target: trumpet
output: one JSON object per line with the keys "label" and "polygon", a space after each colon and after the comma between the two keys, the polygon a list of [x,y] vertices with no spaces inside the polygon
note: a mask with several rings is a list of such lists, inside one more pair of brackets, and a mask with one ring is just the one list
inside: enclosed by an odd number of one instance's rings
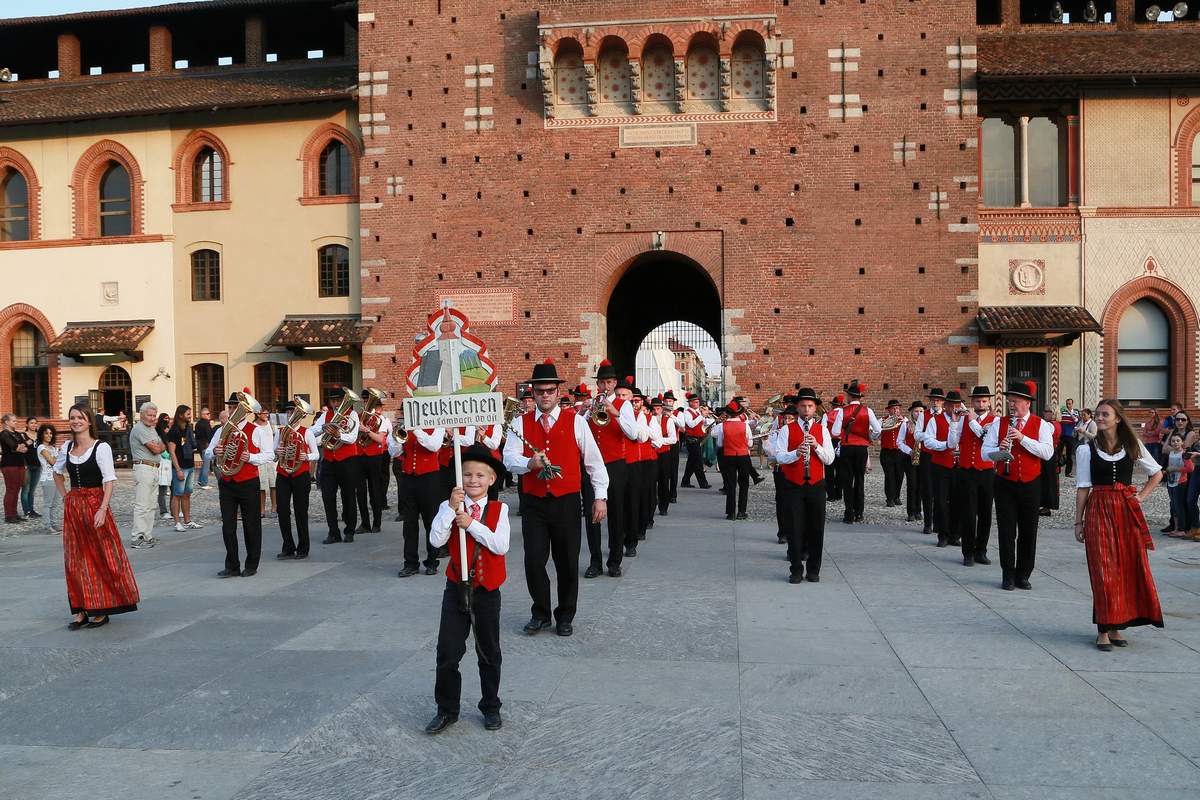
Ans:
{"label": "trumpet", "polygon": [[393,426],[391,436],[400,445],[404,445],[407,441],[410,434],[408,430],[404,428],[402,420],[398,419]]}
{"label": "trumpet", "polygon": [[607,397],[598,394],[589,411],[590,418],[593,424],[598,427],[603,427],[608,425],[611,420],[610,414],[605,409],[607,402]]}
{"label": "trumpet", "polygon": [[303,439],[298,430],[300,423],[307,417],[315,413],[313,407],[300,396],[294,398],[295,406],[280,434],[281,450],[278,465],[287,475],[294,475],[302,465],[306,453]]}

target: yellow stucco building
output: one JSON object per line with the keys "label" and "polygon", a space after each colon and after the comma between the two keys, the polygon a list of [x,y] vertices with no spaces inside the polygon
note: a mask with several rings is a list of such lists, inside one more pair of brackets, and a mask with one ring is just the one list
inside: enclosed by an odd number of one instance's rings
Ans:
{"label": "yellow stucco building", "polygon": [[362,150],[356,104],[356,19],[352,4],[215,1],[210,3],[0,21],[0,66],[14,75],[0,86],[0,268],[9,279],[0,296],[0,409],[60,419],[77,398],[88,398],[110,414],[131,410],[147,396],[168,413],[178,404],[219,407],[230,391],[247,387],[272,409],[298,392],[315,401],[340,385],[361,385],[361,347],[370,327],[360,319],[358,165]]}

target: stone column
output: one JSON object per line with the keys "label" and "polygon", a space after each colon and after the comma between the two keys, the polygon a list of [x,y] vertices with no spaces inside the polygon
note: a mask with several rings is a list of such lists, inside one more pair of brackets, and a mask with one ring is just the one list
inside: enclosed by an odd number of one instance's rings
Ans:
{"label": "stone column", "polygon": [[1080,203],[1080,181],[1079,164],[1080,156],[1079,115],[1069,115],[1066,117],[1067,123],[1067,165],[1068,187],[1068,206],[1077,207]]}
{"label": "stone column", "polygon": [[677,56],[674,60],[674,94],[676,109],[677,113],[683,113],[684,109],[684,101],[686,94],[686,70],[685,59]]}
{"label": "stone column", "polygon": [[634,114],[641,114],[643,110],[642,104],[643,100],[642,87],[642,79],[641,64],[639,59],[629,59],[630,79],[630,100],[633,108]]}
{"label": "stone column", "polygon": [[1028,146],[1029,140],[1028,129],[1030,118],[1026,116],[1019,116],[1020,156],[1020,207],[1027,208],[1031,206],[1029,199],[1029,169]]}

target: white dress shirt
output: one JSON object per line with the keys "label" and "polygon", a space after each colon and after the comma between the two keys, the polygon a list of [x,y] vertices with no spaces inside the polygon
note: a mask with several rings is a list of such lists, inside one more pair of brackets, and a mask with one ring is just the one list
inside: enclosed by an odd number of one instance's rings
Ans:
{"label": "white dress shirt", "polygon": [[[343,442],[349,444],[357,441],[360,423],[357,411],[351,410],[347,418],[347,429],[339,434],[339,439]],[[318,415],[317,419],[310,428],[319,441],[326,423],[325,418],[326,414],[323,412]]]}
{"label": "white dress shirt", "polygon": [[[574,418],[574,427],[575,441],[583,458],[584,468],[592,484],[595,500],[607,500],[609,478],[602,456],[589,425],[581,415],[576,414]],[[529,462],[532,457],[523,455],[524,445],[517,435],[511,435],[506,439],[503,451],[503,462],[507,470],[514,475],[521,475],[529,472]],[[512,420],[511,430],[520,436],[524,435],[523,426],[524,414]],[[558,421],[560,409],[556,405],[548,414],[552,425]],[[540,425],[543,412],[539,409],[534,409],[535,421]],[[555,459],[550,457],[551,463],[555,463]],[[622,409],[629,407],[628,402]],[[632,412],[630,408],[630,417],[632,421]]]}
{"label": "white dress shirt", "polygon": [[752,440],[754,429],[749,420],[733,419],[715,425],[712,430],[713,438],[718,447],[723,447],[724,429],[725,424],[734,425],[736,424],[745,426],[748,447],[753,445]]}
{"label": "white dress shirt", "polygon": [[910,427],[914,429],[914,444],[921,442],[922,434],[918,433],[919,422],[915,422],[909,418],[905,418],[902,422],[898,430],[897,439],[897,445],[899,450],[906,455],[911,456],[913,452],[913,447],[908,446],[906,442],[907,434]]}
{"label": "white dress shirt", "polygon": [[678,436],[675,422],[669,417],[667,417],[668,421],[666,434],[662,434],[662,428],[661,417],[651,415],[649,423],[650,433],[650,443],[656,448],[675,444],[678,440]]}
{"label": "white dress shirt", "polygon": [[678,410],[679,415],[679,421],[683,429],[697,425],[702,423],[703,417],[702,413],[697,409],[686,407]]}
{"label": "white dress shirt", "polygon": [[[452,444],[455,438],[463,449],[476,443],[476,426],[465,426],[460,434],[458,428],[453,429],[455,433],[451,442]],[[490,436],[486,435],[483,438],[482,444],[489,449],[493,450],[499,447],[501,437],[499,432],[500,426],[493,426],[493,432]]]}
{"label": "white dress shirt", "polygon": [[[477,501],[470,498],[465,499],[466,513],[470,514],[473,506],[478,505],[480,509],[480,519],[472,521],[467,531],[478,543],[497,555],[506,555],[510,545],[510,526],[507,507],[499,500],[502,509],[498,518],[495,532],[491,530],[482,521],[488,502],[486,494]],[[449,501],[442,501],[432,523],[430,541],[433,547],[441,547],[448,542],[455,527],[455,511],[449,507]],[[457,558],[459,554],[457,550],[452,549],[451,558]]]}
{"label": "white dress shirt", "polygon": [[[251,440],[260,452],[249,454],[248,463],[255,466],[270,463],[275,460],[275,437],[269,425],[255,425]],[[205,453],[205,457],[210,459],[214,457],[220,438],[219,434],[220,426],[218,426]]]}
{"label": "white dress shirt", "polygon": [[[320,456],[319,445],[311,427],[305,429],[304,439],[307,449],[305,456],[305,460],[312,462],[318,460]],[[284,428],[280,427],[277,431],[274,438],[273,445],[276,454],[280,451],[282,444],[282,437]]]}
{"label": "white dress shirt", "polygon": [[[1054,452],[1053,441],[1053,424],[1042,420],[1037,440],[1024,434],[1022,440],[1013,444],[1019,444],[1036,457],[1042,460],[1050,459]],[[995,461],[997,454],[1001,452],[999,445],[999,430],[1001,421],[1008,417],[998,417],[988,427],[982,450],[984,460]],[[1018,428],[1024,428],[1030,418],[1028,413],[1018,420]]]}
{"label": "white dress shirt", "polygon": [[102,484],[117,481],[111,447],[107,442],[95,441],[82,456],[75,456],[70,453],[73,445],[73,439],[69,438],[61,447],[53,467],[54,472],[61,475],[68,475],[67,468],[68,460],[75,465],[84,464],[90,457],[93,449],[95,450],[96,462],[102,477]]}
{"label": "white dress shirt", "polygon": [[949,441],[950,433],[954,427],[954,421],[944,409],[941,414],[947,416],[948,428],[947,438],[943,440],[937,438],[937,426],[935,418],[938,415],[931,415],[926,419],[922,439],[922,448],[929,451],[944,451],[952,448]]}
{"label": "white dress shirt", "polygon": [[[854,407],[862,404],[858,401],[853,401],[840,409],[835,413],[830,431],[831,435],[840,439],[842,434],[843,420],[848,419],[850,414],[854,413]],[[878,440],[881,434],[881,425],[873,410],[868,407],[864,407],[869,421],[869,441]]]}
{"label": "white dress shirt", "polygon": [[[800,453],[803,444],[795,450],[788,450],[788,440],[789,436],[787,427],[779,427],[770,437],[770,446],[775,455],[776,461],[781,465],[793,463],[803,460]],[[822,434],[822,441],[813,445],[812,454],[827,466],[833,462],[835,455],[830,435],[824,421],[814,419],[810,426],[809,432],[819,424]],[[798,420],[797,424],[804,426],[803,420]]]}
{"label": "white dress shirt", "polygon": [[[1076,488],[1091,488],[1093,484],[1091,478],[1091,458],[1092,446],[1088,444],[1080,444],[1075,451],[1075,466]],[[1135,466],[1139,466],[1149,475],[1154,475],[1162,469],[1161,465],[1151,456],[1145,446],[1139,443],[1140,449]],[[1114,454],[1109,454],[1098,448],[1097,453],[1100,459],[1109,462],[1120,461],[1125,455],[1125,448],[1121,448]]]}

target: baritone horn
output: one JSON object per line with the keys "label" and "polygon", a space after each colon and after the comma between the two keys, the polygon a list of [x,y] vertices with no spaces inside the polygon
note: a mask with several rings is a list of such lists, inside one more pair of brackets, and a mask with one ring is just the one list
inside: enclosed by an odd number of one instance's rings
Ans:
{"label": "baritone horn", "polygon": [[343,386],[343,396],[334,410],[332,416],[322,429],[320,445],[323,449],[331,451],[338,449],[345,444],[339,436],[349,430],[349,416],[358,401],[357,395],[349,388]]}
{"label": "baritone horn", "polygon": [[294,399],[295,407],[290,414],[286,424],[281,430],[280,438],[281,450],[279,461],[279,466],[287,475],[294,475],[301,466],[307,454],[303,439],[298,429],[302,421],[315,413],[314,407],[297,395]]}
{"label": "baritone horn", "polygon": [[261,404],[247,391],[234,393],[238,400],[238,405],[219,430],[218,450],[221,454],[217,467],[222,476],[231,477],[239,471],[243,464],[243,455],[248,448],[249,438],[240,427],[255,414],[261,412]]}

